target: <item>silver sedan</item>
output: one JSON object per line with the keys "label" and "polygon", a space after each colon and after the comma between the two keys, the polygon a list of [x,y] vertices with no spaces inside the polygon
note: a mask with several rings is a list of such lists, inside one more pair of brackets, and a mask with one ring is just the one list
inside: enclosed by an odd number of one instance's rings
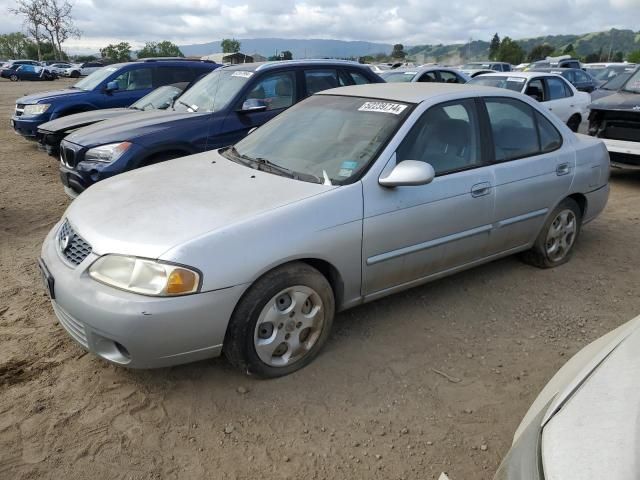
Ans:
{"label": "silver sedan", "polygon": [[464,73],[454,69],[436,65],[417,67],[418,68],[407,67],[399,68],[376,73],[388,83],[394,83],[417,82],[426,83],[430,82],[451,83],[455,83],[462,84],[467,83],[471,78]]}
{"label": "silver sedan", "polygon": [[288,374],[311,362],[327,340],[336,312],[520,251],[527,262],[542,268],[559,266],[570,258],[582,227],[601,213],[608,199],[609,159],[601,140],[574,134],[539,103],[509,90],[444,84],[376,84],[340,88],[316,94],[262,126],[233,147],[182,158],[134,171],[97,184],[78,197],[51,231],[43,244],[40,265],[60,325],[83,347],[116,364],[138,368],[166,366],[225,354],[232,364],[249,373],[270,377]]}

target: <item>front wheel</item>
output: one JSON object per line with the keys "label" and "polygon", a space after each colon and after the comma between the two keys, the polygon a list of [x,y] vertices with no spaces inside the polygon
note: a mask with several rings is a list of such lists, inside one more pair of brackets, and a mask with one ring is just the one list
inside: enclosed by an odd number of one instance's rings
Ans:
{"label": "front wheel", "polygon": [[250,287],[237,306],[228,326],[223,348],[226,358],[235,366],[248,373],[267,378],[273,378],[289,374],[309,364],[317,355],[329,337],[335,313],[334,294],[328,281],[318,270],[302,262],[295,262],[278,268],[266,274]]}
{"label": "front wheel", "polygon": [[79,78],[80,76],[80,72],[76,71],[72,71],[70,75],[71,78]]}
{"label": "front wheel", "polygon": [[576,201],[570,198],[566,198],[554,210],[543,227],[532,249],[524,253],[522,257],[525,262],[540,268],[551,268],[566,263],[570,258],[573,252],[573,248],[579,235],[581,227],[582,215],[580,208]]}
{"label": "front wheel", "polygon": [[16,82],[20,79],[19,78],[16,74],[12,74],[9,78],[10,78],[10,81]]}

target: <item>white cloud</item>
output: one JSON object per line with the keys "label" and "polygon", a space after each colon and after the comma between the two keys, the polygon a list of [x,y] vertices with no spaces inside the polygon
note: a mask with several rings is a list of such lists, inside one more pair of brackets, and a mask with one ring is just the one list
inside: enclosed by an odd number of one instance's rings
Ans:
{"label": "white cloud", "polygon": [[[276,1],[250,0],[76,0],[74,11],[77,25],[83,32],[82,38],[69,40],[65,46],[69,49],[94,50],[114,41],[129,41],[135,48],[147,41],[170,40],[178,44],[203,43],[230,36],[241,38],[270,37],[305,38],[332,38],[350,40],[364,40],[410,44],[466,42],[470,38],[488,40],[494,32],[519,38],[550,34],[580,33],[607,30],[613,27],[637,29],[640,22],[640,0],[540,0],[516,3],[511,0],[477,0],[473,3],[459,0],[343,0],[282,0]],[[0,34],[21,29],[21,19],[7,14],[0,26]],[[0,0],[0,12],[5,13],[13,4],[13,0]]]}

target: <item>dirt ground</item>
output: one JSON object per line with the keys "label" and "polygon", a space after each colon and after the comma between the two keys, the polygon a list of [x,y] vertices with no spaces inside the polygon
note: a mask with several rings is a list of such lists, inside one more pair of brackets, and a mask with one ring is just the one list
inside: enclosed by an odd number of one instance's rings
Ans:
{"label": "dirt ground", "polygon": [[[17,96],[72,83],[63,79],[54,83],[0,82],[0,354],[0,479],[281,479],[431,479],[446,471],[452,480],[491,479],[520,420],[543,385],[568,358],[587,343],[640,313],[640,210],[640,175],[613,175],[610,204],[602,216],[584,229],[571,262],[557,269],[541,271],[509,258],[339,314],[328,346],[311,366],[289,377],[268,381],[245,377],[221,359],[155,371],[133,371],[115,367],[81,350],[58,324],[42,288],[36,264],[42,240],[69,204],[58,178],[57,162],[11,131],[8,120]],[[434,370],[461,380],[454,383]]]}

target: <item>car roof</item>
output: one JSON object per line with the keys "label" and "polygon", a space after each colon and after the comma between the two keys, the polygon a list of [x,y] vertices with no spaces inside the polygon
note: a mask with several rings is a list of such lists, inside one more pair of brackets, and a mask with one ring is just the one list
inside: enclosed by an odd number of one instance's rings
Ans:
{"label": "car roof", "polygon": [[272,69],[294,66],[330,66],[334,67],[347,66],[359,68],[369,68],[365,65],[354,61],[325,59],[302,59],[298,60],[286,60],[262,62],[236,64],[223,67],[226,69],[252,71],[262,71]]}
{"label": "car roof", "polygon": [[533,71],[519,72],[515,72],[496,72],[484,74],[483,73],[482,77],[496,77],[496,76],[500,77],[504,76],[522,78],[527,78],[527,79],[544,76],[550,75],[558,75],[556,74],[552,74],[549,72]]}
{"label": "car roof", "polygon": [[371,98],[404,102],[409,103],[419,103],[437,96],[459,93],[465,97],[487,95],[505,95],[519,97],[519,93],[500,88],[463,84],[441,83],[416,83],[375,83],[341,87],[319,92],[314,95],[334,95]]}

